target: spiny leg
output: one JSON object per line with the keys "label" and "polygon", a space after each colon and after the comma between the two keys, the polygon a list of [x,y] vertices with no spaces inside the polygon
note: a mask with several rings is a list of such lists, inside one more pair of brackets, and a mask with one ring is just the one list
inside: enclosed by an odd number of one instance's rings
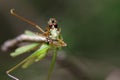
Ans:
{"label": "spiny leg", "polygon": [[13,16],[15,16],[20,19],[30,24],[39,30],[43,33],[45,33],[45,31],[41,28],[39,28],[41,27],[31,21],[28,20],[21,16],[20,16],[14,12],[14,9],[11,9],[10,11]]}

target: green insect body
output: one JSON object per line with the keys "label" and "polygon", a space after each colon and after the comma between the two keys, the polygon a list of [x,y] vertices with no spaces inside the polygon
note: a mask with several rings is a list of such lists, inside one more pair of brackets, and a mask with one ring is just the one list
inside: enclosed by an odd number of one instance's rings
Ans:
{"label": "green insect body", "polygon": [[56,28],[52,29],[50,29],[50,35],[51,33],[50,38],[53,39],[58,39],[59,37],[59,30],[58,32]]}
{"label": "green insect body", "polygon": [[37,25],[30,21],[29,21],[26,19],[20,16],[13,12],[14,11],[12,8],[11,13],[11,14],[30,24],[37,28],[42,32],[44,33],[42,34],[37,33],[37,34],[31,31],[25,31],[25,33],[12,40],[6,42],[3,46],[3,50],[7,50],[10,47],[14,46],[19,43],[26,41],[30,42],[31,43],[17,48],[14,52],[10,53],[11,56],[14,57],[21,55],[21,54],[35,50],[31,55],[26,58],[18,64],[6,72],[8,76],[14,79],[15,80],[19,80],[19,79],[9,73],[11,72],[17,68],[21,66],[22,68],[26,68],[32,64],[32,63],[37,62],[45,58],[46,57],[49,50],[53,50],[53,56],[49,71],[48,70],[48,75],[47,80],[49,80],[54,67],[55,62],[57,57],[57,50],[62,47],[65,46],[67,46],[65,42],[64,42],[62,37],[60,33],[61,32],[59,28],[57,26],[57,22],[54,18],[50,18],[50,20],[48,22],[48,28],[46,32],[43,31],[45,30],[43,30]]}

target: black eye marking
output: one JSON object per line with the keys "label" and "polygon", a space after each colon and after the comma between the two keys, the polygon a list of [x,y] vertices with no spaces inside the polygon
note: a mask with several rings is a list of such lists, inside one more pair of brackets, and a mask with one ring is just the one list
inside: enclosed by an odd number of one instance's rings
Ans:
{"label": "black eye marking", "polygon": [[52,19],[52,23],[55,23],[54,19],[53,21]]}
{"label": "black eye marking", "polygon": [[54,25],[55,28],[59,28],[58,27],[57,23],[56,25]]}
{"label": "black eye marking", "polygon": [[49,25],[49,28],[52,28],[52,25]]}
{"label": "black eye marking", "polygon": [[54,25],[49,25],[50,30],[52,28],[58,28],[58,25],[56,24]]}

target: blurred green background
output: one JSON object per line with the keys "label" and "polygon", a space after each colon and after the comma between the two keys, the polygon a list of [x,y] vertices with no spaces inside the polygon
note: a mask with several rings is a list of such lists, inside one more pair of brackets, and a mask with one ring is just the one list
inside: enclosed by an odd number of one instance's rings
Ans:
{"label": "blurred green background", "polygon": [[[58,21],[59,27],[61,27],[64,40],[68,45],[67,47],[63,48],[63,49],[67,56],[69,56],[69,62],[70,60],[73,67],[70,70],[68,65],[65,67],[60,67],[63,65],[56,64],[55,70],[53,72],[52,79],[50,80],[108,80],[107,77],[110,73],[115,71],[119,71],[120,63],[120,9],[120,1],[118,0],[16,0],[12,1],[6,0],[0,0],[0,45],[2,45],[4,41],[15,37],[20,34],[24,32],[24,30],[30,30],[37,31],[28,24],[20,20],[13,16],[11,16],[9,11],[11,8],[15,8],[16,12],[41,26],[44,30],[47,25],[47,22],[50,17],[55,17]],[[50,61],[46,60],[42,61],[44,62],[36,63],[27,69],[24,70],[20,68],[14,71],[13,74],[17,76],[22,80],[45,80],[45,79],[48,69]],[[25,56],[21,56],[16,58],[11,58],[8,54],[12,51],[6,52],[2,52],[1,50],[0,55],[0,80],[12,80],[5,73],[5,71],[9,69],[13,66],[18,63],[23,59],[25,58]],[[79,71],[76,71],[75,67],[77,67]],[[80,74],[81,76],[77,75]]]}

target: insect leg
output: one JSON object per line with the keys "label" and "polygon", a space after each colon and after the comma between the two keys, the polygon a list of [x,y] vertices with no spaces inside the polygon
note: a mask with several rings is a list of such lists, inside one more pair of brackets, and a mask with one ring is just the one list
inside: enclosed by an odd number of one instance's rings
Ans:
{"label": "insect leg", "polygon": [[14,39],[10,39],[12,40],[7,40],[1,47],[2,52],[3,51],[7,51],[12,48],[17,47],[15,46],[19,43]]}
{"label": "insect leg", "polygon": [[48,37],[42,36],[35,35],[33,36],[22,34],[20,36],[16,37],[16,41],[21,42],[25,41],[36,42],[47,42],[47,38]]}
{"label": "insect leg", "polygon": [[8,76],[15,80],[20,80],[18,78],[6,72]]}
{"label": "insect leg", "polygon": [[20,66],[28,60],[28,58],[25,59],[21,62],[12,68],[7,71],[6,70],[6,74],[10,77],[15,80],[20,80],[18,78],[10,74],[10,72],[11,72]]}
{"label": "insect leg", "polygon": [[9,49],[14,47],[21,42],[27,41],[30,42],[48,42],[48,39],[44,36],[40,36],[36,35],[32,36],[24,34],[22,34],[17,37],[13,39],[6,41],[1,48],[2,48],[3,52],[4,51],[10,50]]}

